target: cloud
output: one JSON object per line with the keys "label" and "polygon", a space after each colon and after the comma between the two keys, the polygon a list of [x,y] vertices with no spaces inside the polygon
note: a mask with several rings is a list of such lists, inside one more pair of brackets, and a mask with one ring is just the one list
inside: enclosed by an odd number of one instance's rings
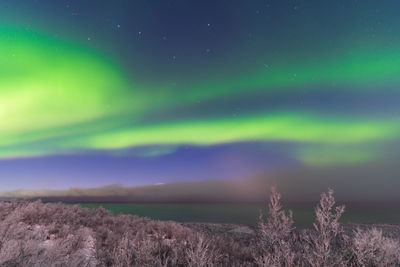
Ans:
{"label": "cloud", "polygon": [[20,190],[0,192],[0,197],[7,198],[41,198],[49,200],[62,201],[84,202],[88,201],[93,202],[112,201],[119,202],[142,203],[191,202],[266,202],[270,185],[276,185],[287,200],[292,202],[307,201],[316,202],[321,192],[331,188],[335,189],[335,195],[339,201],[350,202],[360,202],[369,203],[387,201],[400,202],[400,198],[397,190],[400,185],[397,175],[400,171],[400,167],[396,161],[386,162],[377,161],[372,163],[351,165],[331,166],[299,166],[294,168],[265,173],[260,175],[231,179],[222,179],[193,182],[170,183],[131,187],[126,187],[119,185],[115,185],[93,188],[71,188],[67,190]]}

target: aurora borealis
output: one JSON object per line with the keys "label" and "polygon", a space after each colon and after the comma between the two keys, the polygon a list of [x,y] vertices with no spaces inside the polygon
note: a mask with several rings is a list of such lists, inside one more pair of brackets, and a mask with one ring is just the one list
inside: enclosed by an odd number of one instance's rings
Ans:
{"label": "aurora borealis", "polygon": [[133,185],[247,176],[268,171],[307,167],[357,166],[398,160],[400,139],[400,24],[397,18],[398,3],[371,1],[250,1],[185,1],[181,0],[155,1],[81,1],[20,0],[0,2],[0,178],[4,189],[29,188],[66,188],[70,186],[98,186],[110,184]]}

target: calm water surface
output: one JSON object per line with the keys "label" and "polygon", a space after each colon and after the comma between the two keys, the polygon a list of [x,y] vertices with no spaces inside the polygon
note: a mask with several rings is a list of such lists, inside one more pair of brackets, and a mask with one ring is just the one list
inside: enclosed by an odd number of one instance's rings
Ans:
{"label": "calm water surface", "polygon": [[[264,209],[265,213],[265,206],[254,204],[137,204],[121,203],[117,204],[111,203],[82,203],[81,206],[91,208],[96,208],[100,206],[111,211],[115,214],[134,214],[158,220],[172,220],[182,222],[201,222],[242,224],[244,225],[255,226],[258,219],[260,209]],[[348,207],[342,218],[342,222],[365,223],[400,223],[400,213],[397,207],[384,208],[378,205],[374,207]],[[288,208],[292,209],[296,226],[311,226],[314,219],[314,206],[308,205],[289,205]]]}

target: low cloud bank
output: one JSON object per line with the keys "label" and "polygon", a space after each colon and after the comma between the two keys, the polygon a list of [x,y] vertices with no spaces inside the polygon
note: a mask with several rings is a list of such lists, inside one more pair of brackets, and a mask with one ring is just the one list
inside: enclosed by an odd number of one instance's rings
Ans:
{"label": "low cloud bank", "polygon": [[195,182],[188,182],[131,187],[126,187],[119,185],[112,185],[94,188],[71,188],[67,190],[20,190],[0,192],[0,197],[8,199],[13,198],[39,198],[50,201],[83,202],[131,202],[144,203],[187,202],[266,202],[270,185],[276,185],[284,195],[287,201],[302,202],[314,201],[319,198],[320,192],[325,191],[329,188],[333,188],[338,201],[350,202],[400,202],[400,197],[397,190],[400,186],[400,180],[398,176],[400,172],[399,164],[386,162],[359,166],[304,167],[272,173],[265,173],[255,176],[236,179],[210,180]]}

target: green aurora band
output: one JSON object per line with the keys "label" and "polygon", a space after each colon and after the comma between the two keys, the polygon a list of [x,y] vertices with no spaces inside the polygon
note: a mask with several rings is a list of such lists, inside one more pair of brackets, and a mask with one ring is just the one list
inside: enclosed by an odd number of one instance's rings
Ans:
{"label": "green aurora band", "polygon": [[[128,85],[121,74],[119,69],[105,58],[82,47],[69,43],[56,40],[46,35],[38,33],[32,33],[17,29],[0,27],[0,54],[1,58],[0,67],[0,129],[2,141],[10,136],[23,133],[28,134],[41,130],[55,129],[62,126],[75,124],[100,118],[126,110],[126,91],[121,90]],[[107,106],[112,106],[112,109],[107,109]]]}
{"label": "green aurora band", "polygon": [[[260,90],[264,90],[271,93],[284,90],[297,91],[303,91],[310,87],[317,86],[327,90],[331,84],[342,85],[343,90],[349,90],[350,85],[354,91],[357,87],[363,90],[376,90],[378,85],[396,85],[400,83],[400,50],[389,48],[383,51],[372,49],[361,49],[350,54],[343,52],[334,57],[330,56],[322,55],[321,58],[305,60],[301,62],[282,63],[278,61],[265,68],[244,75],[243,73],[222,79],[216,79],[210,82],[203,84],[195,85],[191,94],[186,98],[192,100],[222,96],[228,94]],[[389,87],[387,90],[398,90],[397,85],[394,89]]]}
{"label": "green aurora band", "polygon": [[[151,145],[212,145],[226,143],[253,141],[283,141],[301,144],[300,149],[294,149],[293,156],[308,164],[326,164],[340,162],[365,162],[374,158],[368,147],[372,144],[377,144],[398,138],[400,134],[399,120],[395,118],[374,119],[316,115],[298,110],[292,112],[278,111],[266,114],[247,114],[234,117],[228,116],[148,123],[143,123],[141,119],[149,112],[192,104],[196,101],[217,99],[235,93],[246,93],[253,91],[277,92],[282,90],[303,91],[317,85],[323,90],[333,83],[374,91],[374,85],[384,84],[395,85],[400,82],[400,50],[388,48],[372,54],[369,49],[360,49],[351,54],[338,52],[333,56],[294,62],[271,64],[271,68],[253,71],[247,74],[231,75],[236,78],[210,78],[208,82],[194,81],[183,86],[147,85],[137,84],[118,62],[102,52],[94,50],[84,44],[58,39],[49,34],[29,30],[19,27],[0,25],[0,159],[59,154],[71,154],[89,150],[112,150]],[[333,145],[351,145],[352,149],[336,150],[322,163],[319,155]],[[319,144],[318,148],[308,149],[309,144]],[[161,93],[161,97],[154,98],[154,93]]]}
{"label": "green aurora band", "polygon": [[111,149],[148,144],[171,144],[175,145],[182,144],[207,145],[243,141],[286,141],[316,143],[337,144],[360,143],[395,137],[400,133],[399,120],[382,122],[378,121],[367,121],[367,122],[336,118],[330,119],[302,114],[270,114],[265,116],[259,115],[255,116],[191,121],[175,122],[157,125],[141,126],[109,133],[105,133],[89,137],[82,145],[86,145],[90,148],[101,149]]}

